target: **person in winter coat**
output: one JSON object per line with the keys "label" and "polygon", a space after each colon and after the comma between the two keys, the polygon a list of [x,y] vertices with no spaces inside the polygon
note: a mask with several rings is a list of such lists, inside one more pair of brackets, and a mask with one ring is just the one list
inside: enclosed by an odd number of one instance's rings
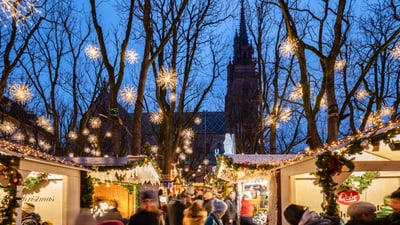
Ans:
{"label": "person in winter coat", "polygon": [[348,225],[372,225],[376,224],[376,218],[375,214],[376,210],[376,206],[371,203],[367,202],[359,201],[361,202],[355,202],[350,205],[347,210],[347,213],[350,218],[350,220],[345,224]]}
{"label": "person in winter coat", "polygon": [[240,225],[255,225],[255,222],[253,221],[254,211],[256,206],[251,202],[252,196],[251,198],[251,193],[248,191],[246,191],[243,195],[241,203],[240,218]]}
{"label": "person in winter coat", "polygon": [[188,208],[184,210],[183,215],[184,213],[183,221],[183,225],[204,225],[205,221],[207,217],[207,210],[206,212],[203,208],[200,200],[195,200]]}
{"label": "person in winter coat", "polygon": [[390,196],[390,205],[393,210],[393,213],[390,214],[386,217],[378,220],[380,225],[400,225],[400,188],[399,188],[393,192],[392,193]]}
{"label": "person in winter coat", "polygon": [[226,199],[225,198],[225,203],[226,203],[228,207],[226,212],[222,219],[224,223],[224,225],[237,225],[237,209],[236,196],[236,192],[234,191],[230,191],[230,192]]}
{"label": "person in winter coat", "polygon": [[205,225],[223,225],[222,218],[225,213],[227,209],[227,206],[225,202],[217,199],[215,199],[214,201],[213,199],[213,204],[212,211],[208,216],[204,224]]}
{"label": "person in winter coat", "polygon": [[292,225],[339,225],[340,223],[339,217],[337,220],[332,220],[325,218],[320,217],[316,212],[312,211],[310,211],[307,207],[294,204],[290,204],[285,210],[284,212],[284,216],[287,222],[288,222]]}
{"label": "person in winter coat", "polygon": [[128,224],[129,225],[165,225],[165,222],[163,216],[162,211],[158,209],[158,205],[156,198],[152,192],[148,191],[142,193],[140,207],[136,213],[130,217]]}
{"label": "person in winter coat", "polygon": [[22,204],[21,211],[22,209],[21,220],[21,225],[40,225],[41,218],[39,214],[35,213],[35,208],[34,204],[25,202]]}
{"label": "person in winter coat", "polygon": [[182,225],[183,217],[183,212],[186,207],[186,206],[183,202],[183,197],[185,196],[179,195],[175,198],[171,199],[171,200],[167,205],[166,211],[167,209],[166,220],[167,224],[172,225]]}

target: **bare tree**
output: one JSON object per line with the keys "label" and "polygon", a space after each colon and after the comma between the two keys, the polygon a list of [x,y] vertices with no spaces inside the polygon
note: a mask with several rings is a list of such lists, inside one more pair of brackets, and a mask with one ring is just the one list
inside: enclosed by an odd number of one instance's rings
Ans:
{"label": "bare tree", "polygon": [[0,94],[0,99],[4,96],[4,92],[11,73],[18,66],[18,62],[25,52],[25,51],[28,46],[29,42],[33,35],[39,28],[47,13],[47,9],[44,7],[47,1],[40,2],[43,5],[32,5],[27,1],[16,1],[5,3],[3,4],[11,4],[9,8],[12,10],[3,14],[2,13],[0,31],[0,51],[3,55],[3,59],[1,65]]}

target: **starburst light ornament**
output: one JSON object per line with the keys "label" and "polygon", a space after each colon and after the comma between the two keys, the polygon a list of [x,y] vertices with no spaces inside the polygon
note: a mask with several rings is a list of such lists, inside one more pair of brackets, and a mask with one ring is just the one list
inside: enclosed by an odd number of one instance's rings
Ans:
{"label": "starburst light ornament", "polygon": [[186,139],[192,139],[195,135],[195,134],[192,128],[187,128],[182,131],[182,136]]}
{"label": "starburst light ornament", "polygon": [[[26,20],[29,16],[31,16],[36,13],[38,14],[42,13],[36,8],[35,4],[39,2],[39,0],[25,0],[17,1],[3,0],[1,1],[0,2],[0,12],[5,15],[5,18],[12,18],[16,20],[17,21],[22,21]],[[4,23],[4,22],[1,16],[0,18],[0,22]]]}
{"label": "starburst light ornament", "polygon": [[346,61],[342,59],[338,59],[340,60],[336,60],[335,65],[335,71],[342,71],[346,64]]}
{"label": "starburst light ornament", "polygon": [[4,121],[0,123],[0,130],[1,130],[3,134],[9,135],[13,134],[16,130],[17,128],[14,123],[8,121]]}
{"label": "starburst light ornament", "polygon": [[400,60],[400,42],[398,42],[395,46],[390,52],[391,56],[396,59]]}
{"label": "starburst light ornament", "polygon": [[177,74],[174,70],[170,69],[162,68],[159,72],[157,82],[160,87],[165,90],[172,89],[170,90],[175,89],[177,82]]}
{"label": "starburst light ornament", "polygon": [[300,84],[297,84],[294,88],[292,92],[289,95],[289,99],[295,101],[295,100],[299,100],[301,99],[303,94],[302,92],[302,88]]}
{"label": "starburst light ornament", "polygon": [[99,58],[101,56],[99,48],[93,45],[87,45],[85,49],[85,52],[86,56],[87,56],[91,59],[95,60]]}
{"label": "starburst light ornament", "polygon": [[137,62],[139,57],[138,53],[137,53],[133,50],[127,50],[126,53],[126,57],[127,61],[131,64],[133,64]]}
{"label": "starburst light ornament", "polygon": [[77,133],[73,131],[69,131],[68,136],[69,139],[72,140],[76,140],[78,137]]}
{"label": "starburst light ornament", "polygon": [[176,102],[177,96],[175,93],[170,93],[169,96],[169,101],[172,102]]}
{"label": "starburst light ornament", "polygon": [[16,132],[12,137],[12,139],[16,140],[17,141],[23,141],[25,139],[25,135],[20,132]]}
{"label": "starburst light ornament", "polygon": [[157,111],[159,112],[154,112],[150,114],[150,122],[154,123],[152,124],[156,124],[158,125],[162,123],[163,121],[163,115],[161,111]]}
{"label": "starburst light ornament", "polygon": [[39,116],[36,121],[36,122],[38,126],[43,128],[44,129],[49,132],[52,132],[53,130],[53,126],[52,128],[51,123],[50,119],[49,119],[44,116]]}
{"label": "starburst light ornament", "polygon": [[364,99],[369,95],[367,91],[364,89],[360,89],[356,94],[356,98],[359,100],[363,100]]}
{"label": "starburst light ornament", "polygon": [[27,84],[14,82],[9,85],[9,92],[12,98],[16,101],[20,103],[26,103],[30,101],[32,99],[33,95],[30,88],[26,85]]}
{"label": "starburst light ornament", "polygon": [[134,88],[127,85],[123,88],[123,89],[119,91],[119,95],[122,101],[128,104],[133,105],[136,103],[137,97],[137,93],[135,89]]}
{"label": "starburst light ornament", "polygon": [[282,122],[286,122],[290,120],[291,119],[291,115],[292,113],[290,108],[284,108],[281,112],[279,116],[279,121]]}
{"label": "starburst light ornament", "polygon": [[109,131],[108,130],[105,134],[105,137],[110,138],[112,137],[112,133]]}
{"label": "starburst light ornament", "polygon": [[89,121],[89,126],[90,124],[91,128],[96,129],[100,128],[102,124],[102,122],[100,118],[98,117],[92,117]]}
{"label": "starburst light ornament", "polygon": [[199,117],[197,117],[194,119],[194,123],[197,125],[200,125],[202,121],[203,120]]}
{"label": "starburst light ornament", "polygon": [[295,54],[294,53],[298,46],[298,42],[296,40],[289,38],[287,38],[281,42],[281,47],[280,45],[279,51],[281,56],[287,58],[288,58]]}

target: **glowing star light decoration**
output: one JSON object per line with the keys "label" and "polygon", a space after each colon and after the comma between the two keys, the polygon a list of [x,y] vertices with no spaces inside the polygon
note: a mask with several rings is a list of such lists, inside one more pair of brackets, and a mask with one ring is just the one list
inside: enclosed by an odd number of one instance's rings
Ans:
{"label": "glowing star light decoration", "polygon": [[54,131],[53,130],[53,126],[52,128],[51,123],[50,119],[49,119],[44,116],[39,116],[36,121],[37,125],[41,127],[47,131],[50,132]]}
{"label": "glowing star light decoration", "polygon": [[17,128],[14,123],[8,121],[4,121],[0,123],[0,130],[1,130],[3,134],[11,135],[12,134],[16,131]]}
{"label": "glowing star light decoration", "polygon": [[102,124],[102,122],[100,118],[98,117],[92,117],[89,121],[89,126],[90,124],[91,128],[96,129],[100,128]]}
{"label": "glowing star light decoration", "polygon": [[192,139],[195,135],[194,131],[192,130],[194,129],[188,128],[184,129],[182,132],[182,136],[186,139]]}
{"label": "glowing star light decoration", "polygon": [[86,46],[85,50],[85,54],[91,59],[95,60],[99,58],[100,58],[100,52],[99,48],[93,45],[89,45],[87,46]]}
{"label": "glowing star light decoration", "polygon": [[26,103],[30,101],[32,99],[33,95],[30,89],[26,84],[14,82],[9,85],[9,92],[12,98],[16,101],[20,103]]}
{"label": "glowing star light decoration", "polygon": [[302,88],[300,84],[297,84],[294,88],[292,92],[289,95],[289,99],[295,101],[295,100],[299,100],[301,99],[303,94],[302,92]]}
{"label": "glowing star light decoration", "polygon": [[281,56],[287,58],[292,57],[290,56],[294,55],[294,51],[296,50],[298,46],[298,42],[295,40],[288,38],[281,42],[281,47],[280,45],[279,51]]}
{"label": "glowing star light decoration", "polygon": [[344,68],[346,64],[346,61],[342,59],[338,59],[340,60],[336,60],[335,65],[335,71],[342,71]]}
{"label": "glowing star light decoration", "polygon": [[138,53],[134,52],[136,51],[131,50],[127,50],[126,54],[126,58],[129,63],[132,64],[136,63],[138,61],[138,57],[139,59]]}
{"label": "glowing star light decoration", "polygon": [[119,95],[121,100],[126,103],[132,105],[134,105],[136,102],[137,97],[137,93],[135,89],[134,88],[129,86],[125,86],[122,90],[119,91]]}
{"label": "glowing star light decoration", "polygon": [[150,122],[152,122],[154,124],[158,124],[158,125],[162,123],[163,121],[163,116],[162,112],[158,111],[160,112],[155,112],[150,114]]}
{"label": "glowing star light decoration", "polygon": [[73,131],[69,131],[68,136],[69,139],[72,140],[76,140],[78,137],[77,133]]}
{"label": "glowing star light decoration", "polygon": [[395,46],[390,52],[391,56],[396,59],[400,60],[400,42],[398,42]]}
{"label": "glowing star light decoration", "polygon": [[356,98],[359,100],[363,100],[364,99],[368,96],[369,96],[368,92],[364,89],[360,89],[356,94]]}
{"label": "glowing star light decoration", "polygon": [[[16,20],[17,21],[22,21],[27,19],[27,17],[31,16],[35,13],[40,13],[40,12],[35,6],[36,3],[40,1],[36,0],[25,0],[17,1],[4,0],[0,1],[0,11],[4,16],[5,14],[5,18],[12,18]],[[4,23],[2,16],[1,18],[0,16],[0,23]]]}
{"label": "glowing star light decoration", "polygon": [[157,82],[160,87],[165,90],[172,89],[170,90],[175,89],[177,82],[177,74],[174,70],[170,70],[165,68],[162,68],[159,73],[158,76]]}
{"label": "glowing star light decoration", "polygon": [[169,101],[172,102],[176,102],[177,96],[175,93],[170,93],[169,96]]}

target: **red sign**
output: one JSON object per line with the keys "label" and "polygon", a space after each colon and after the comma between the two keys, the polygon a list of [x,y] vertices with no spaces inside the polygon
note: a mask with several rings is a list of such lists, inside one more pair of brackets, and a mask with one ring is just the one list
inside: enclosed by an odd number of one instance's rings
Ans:
{"label": "red sign", "polygon": [[337,202],[344,205],[348,205],[354,202],[358,202],[360,199],[360,195],[357,191],[351,190],[344,190],[337,193]]}

